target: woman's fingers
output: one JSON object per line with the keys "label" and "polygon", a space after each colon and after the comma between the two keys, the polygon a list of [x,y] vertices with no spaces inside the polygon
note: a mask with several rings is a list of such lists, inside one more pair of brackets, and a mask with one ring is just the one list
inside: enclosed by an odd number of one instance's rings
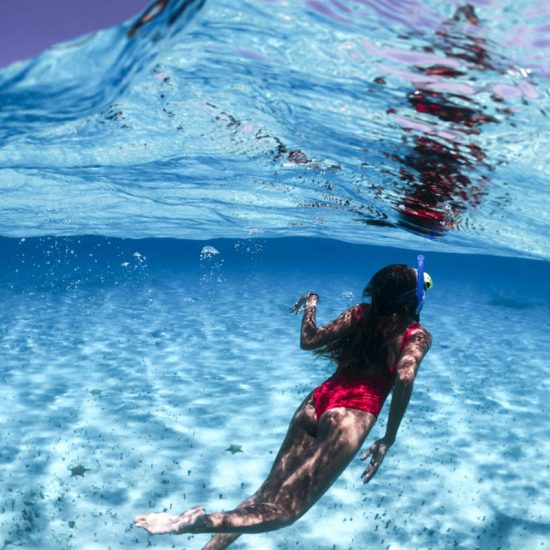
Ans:
{"label": "woman's fingers", "polygon": [[302,310],[305,305],[306,299],[307,299],[307,295],[303,295],[290,307],[289,312],[297,314]]}
{"label": "woman's fingers", "polygon": [[360,460],[363,461],[370,457],[372,454],[370,449],[369,448],[360,458]]}
{"label": "woman's fingers", "polygon": [[365,484],[369,482],[375,474],[383,461],[387,450],[385,446],[380,443],[380,441],[376,441],[369,449],[361,458],[361,460],[366,460],[370,455],[371,459],[371,462],[363,473],[362,476],[363,481]]}
{"label": "woman's fingers", "polygon": [[365,484],[369,482],[375,474],[379,467],[382,461],[382,459],[377,459],[373,458],[371,462],[367,468],[362,475],[363,481]]}
{"label": "woman's fingers", "polygon": [[373,467],[372,462],[363,473],[362,478],[363,481],[366,485],[371,478],[373,474]]}
{"label": "woman's fingers", "polygon": [[359,460],[365,460],[371,456],[375,457],[374,456],[379,450],[379,446],[378,442],[374,442],[369,448],[362,456]]}

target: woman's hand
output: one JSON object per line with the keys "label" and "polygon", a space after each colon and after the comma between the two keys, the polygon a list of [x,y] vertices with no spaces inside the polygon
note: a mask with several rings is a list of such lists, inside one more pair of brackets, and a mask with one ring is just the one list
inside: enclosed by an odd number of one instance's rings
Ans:
{"label": "woman's hand", "polygon": [[319,299],[319,296],[315,293],[311,292],[307,294],[306,301],[306,307],[316,306]]}
{"label": "woman's hand", "polygon": [[370,463],[363,473],[362,475],[362,479],[365,484],[369,482],[375,474],[383,461],[386,454],[393,442],[386,438],[382,438],[373,443],[365,454],[359,459],[363,461],[371,457]]}
{"label": "woman's hand", "polygon": [[309,292],[301,296],[290,308],[289,312],[297,314],[303,311],[307,307],[316,305],[319,297],[316,293]]}

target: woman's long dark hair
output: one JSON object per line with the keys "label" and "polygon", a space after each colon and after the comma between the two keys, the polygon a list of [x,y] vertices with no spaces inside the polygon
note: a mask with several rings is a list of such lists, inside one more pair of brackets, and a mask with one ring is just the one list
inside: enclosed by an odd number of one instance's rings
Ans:
{"label": "woman's long dark hair", "polygon": [[412,319],[419,320],[416,311],[416,292],[417,278],[416,273],[411,267],[401,264],[393,264],[382,269],[375,274],[365,288],[363,295],[371,298],[371,303],[366,313],[360,320],[353,334],[349,336],[332,342],[315,352],[320,355],[327,356],[336,361],[341,367],[359,369],[378,370],[389,375],[388,352],[388,342],[406,328],[406,324]]}

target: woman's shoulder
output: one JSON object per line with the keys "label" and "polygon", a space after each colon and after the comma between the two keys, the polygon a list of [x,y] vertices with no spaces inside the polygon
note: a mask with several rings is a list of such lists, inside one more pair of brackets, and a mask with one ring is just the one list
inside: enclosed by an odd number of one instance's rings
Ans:
{"label": "woman's shoulder", "polygon": [[354,320],[359,321],[368,311],[370,307],[370,304],[364,303],[360,303],[353,306],[348,310],[352,315],[354,319]]}
{"label": "woman's shoulder", "polygon": [[402,347],[405,347],[409,341],[415,341],[419,343],[423,343],[428,349],[431,347],[432,340],[432,336],[428,330],[422,325],[418,321],[409,326],[406,331],[404,336],[403,341]]}
{"label": "woman's shoulder", "polygon": [[419,332],[430,337],[431,339],[431,334],[427,329],[425,326],[420,323],[416,323],[415,325],[415,329],[414,330]]}
{"label": "woman's shoulder", "polygon": [[360,303],[350,307],[343,311],[335,322],[343,323],[350,328],[354,327],[365,315],[369,308],[369,304]]}
{"label": "woman's shoulder", "polygon": [[425,326],[421,324],[421,323],[417,321],[409,325],[406,330],[411,332],[416,331],[421,331],[427,333],[429,333]]}

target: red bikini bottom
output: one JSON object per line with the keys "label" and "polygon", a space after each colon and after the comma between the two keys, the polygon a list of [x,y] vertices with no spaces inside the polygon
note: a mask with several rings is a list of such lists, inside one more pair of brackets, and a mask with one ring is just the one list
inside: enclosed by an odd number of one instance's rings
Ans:
{"label": "red bikini bottom", "polygon": [[361,375],[349,373],[336,373],[313,391],[313,397],[316,414],[318,419],[328,410],[338,407],[342,407],[361,410],[378,416],[381,409],[393,385],[394,376],[389,377],[377,374],[371,375]]}

